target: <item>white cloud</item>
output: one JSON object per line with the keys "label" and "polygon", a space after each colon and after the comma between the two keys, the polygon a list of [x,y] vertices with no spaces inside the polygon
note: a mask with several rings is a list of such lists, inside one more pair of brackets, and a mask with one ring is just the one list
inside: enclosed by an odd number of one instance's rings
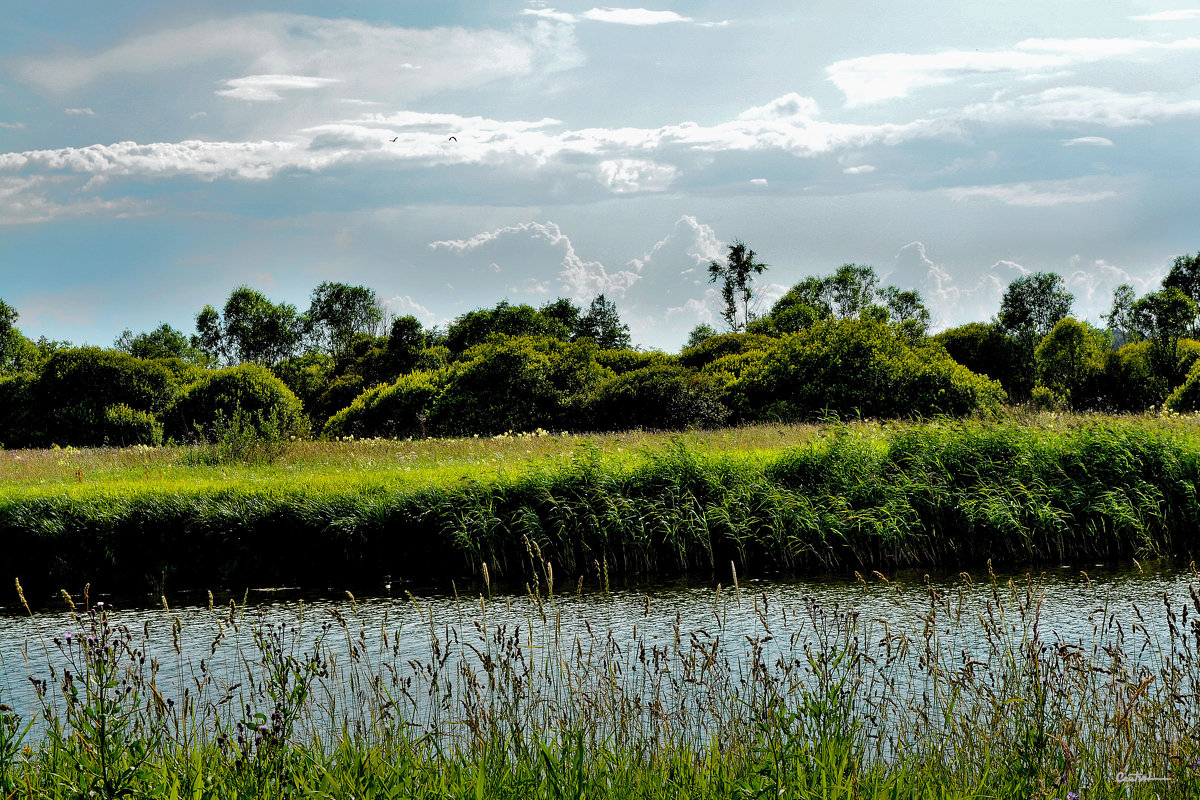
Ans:
{"label": "white cloud", "polygon": [[[295,76],[341,82],[341,95],[401,105],[434,92],[448,89],[478,87],[500,78],[529,75],[532,71],[550,72],[579,64],[581,56],[569,28],[543,20],[508,31],[455,28],[410,28],[345,19],[329,19],[289,13],[249,13],[141,34],[94,52],[23,59],[16,68],[17,76],[48,91],[67,93],[133,75],[157,77],[186,71],[192,81],[211,80],[235,95],[260,100],[289,87],[270,82],[262,88],[263,76]],[[336,93],[330,93],[329,102],[341,102]]]}
{"label": "white cloud", "polygon": [[0,128],[9,129],[20,130],[26,127],[26,123],[14,123],[0,122]]}
{"label": "white cloud", "polygon": [[641,8],[593,8],[578,15],[549,8],[523,9],[523,14],[562,23],[573,24],[582,21],[588,21],[636,26],[647,26],[672,23],[692,22],[691,18],[685,17],[671,11],[658,11]]}
{"label": "white cloud", "polygon": [[411,296],[401,295],[387,299],[381,304],[386,317],[399,317],[409,315],[416,317],[426,327],[432,326],[437,321],[436,314],[424,306],[416,302]]}
{"label": "white cloud", "polygon": [[[493,247],[506,238],[519,237],[545,243],[553,249],[561,249],[559,281],[567,296],[578,302],[589,300],[599,294],[615,298],[623,297],[627,290],[641,279],[640,269],[609,271],[600,261],[589,261],[580,257],[568,236],[553,222],[527,222],[483,232],[467,239],[434,241],[429,246],[432,250],[446,249],[461,255],[485,247]],[[535,280],[533,284],[527,284],[526,288],[534,294],[545,294],[549,289]]]}
{"label": "white cloud", "polygon": [[546,9],[526,9],[521,13],[528,15],[535,16],[557,22],[566,23],[574,23],[577,19],[575,15],[565,12],[561,12],[551,8]]}
{"label": "white cloud", "polygon": [[875,171],[876,167],[872,165],[860,165],[858,166],[847,167],[843,169],[843,173],[850,175],[868,174]]}
{"label": "white cloud", "polygon": [[1085,136],[1064,140],[1060,143],[1065,147],[1085,146],[1106,147],[1114,147],[1113,141],[1107,138],[1098,136]]}
{"label": "white cloud", "polygon": [[644,191],[661,191],[667,188],[676,178],[678,171],[675,167],[640,159],[616,159],[599,162],[598,169],[600,182],[615,193],[620,194]]}
{"label": "white cloud", "polygon": [[1115,38],[1080,38],[1076,39],[1026,39],[1009,49],[992,51],[949,50],[931,54],[885,53],[837,61],[826,68],[827,78],[845,94],[847,105],[853,107],[907,96],[917,89],[952,83],[970,76],[1004,73],[1015,73],[1026,76],[1081,64],[1140,57],[1149,53],[1200,49],[1200,37],[1164,42]]}
{"label": "white cloud", "polygon": [[1131,94],[1098,87],[1070,86],[1054,88],[1016,98],[973,105],[963,110],[963,118],[982,122],[1027,125],[1082,124],[1115,128],[1142,126],[1177,117],[1200,116],[1200,100],[1169,100],[1154,92]]}
{"label": "white cloud", "polygon": [[750,180],[750,184],[756,187],[764,188],[768,187],[768,180],[765,178],[754,178]]}
{"label": "white cloud", "polygon": [[1153,22],[1162,21],[1180,21],[1200,18],[1200,9],[1178,9],[1140,15],[1131,16],[1130,19],[1138,21],[1149,21]]}
{"label": "white cloud", "polygon": [[86,116],[96,116],[96,113],[93,109],[84,107],[85,108],[65,108],[63,112],[69,115]]}
{"label": "white cloud", "polygon": [[1065,181],[1002,184],[986,186],[953,187],[941,190],[954,201],[977,199],[994,200],[1010,206],[1045,207],[1079,203],[1094,203],[1117,196],[1117,191],[1110,189],[1086,189],[1079,182]]}
{"label": "white cloud", "polygon": [[639,8],[594,8],[581,15],[586,20],[640,26],[682,22],[687,22],[691,20],[671,11],[656,11]]}
{"label": "white cloud", "polygon": [[283,99],[282,91],[293,91],[318,89],[339,83],[340,79],[298,75],[262,74],[227,80],[223,83],[229,88],[215,91],[215,94],[241,100],[256,102],[275,102]]}

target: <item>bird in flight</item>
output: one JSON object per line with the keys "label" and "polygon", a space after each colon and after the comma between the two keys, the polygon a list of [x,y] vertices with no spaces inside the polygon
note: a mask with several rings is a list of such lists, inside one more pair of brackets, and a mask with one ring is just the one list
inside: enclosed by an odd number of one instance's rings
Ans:
{"label": "bird in flight", "polygon": [[454,136],[450,136],[449,139],[449,141],[453,141],[457,142],[457,138]]}
{"label": "bird in flight", "polygon": [[395,142],[398,140],[398,136],[396,137],[395,137],[390,141],[394,143]]}

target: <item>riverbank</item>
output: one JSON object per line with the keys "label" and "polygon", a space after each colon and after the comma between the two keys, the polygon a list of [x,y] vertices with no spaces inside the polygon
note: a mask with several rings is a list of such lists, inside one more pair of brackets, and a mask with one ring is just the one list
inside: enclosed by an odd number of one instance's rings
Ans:
{"label": "riverbank", "polygon": [[5,552],[0,577],[49,591],[90,582],[99,590],[265,586],[371,586],[389,579],[467,584],[487,580],[573,587],[687,574],[726,575],[731,562],[744,574],[921,567],[955,569],[972,565],[1053,563],[1070,558],[1105,560],[1166,556],[1189,558],[1200,548],[1200,421],[1193,417],[1046,416],[1022,419],[810,426],[760,426],[687,435],[533,436],[424,441],[304,442],[230,459],[212,451],[182,448],[0,452],[0,536]]}

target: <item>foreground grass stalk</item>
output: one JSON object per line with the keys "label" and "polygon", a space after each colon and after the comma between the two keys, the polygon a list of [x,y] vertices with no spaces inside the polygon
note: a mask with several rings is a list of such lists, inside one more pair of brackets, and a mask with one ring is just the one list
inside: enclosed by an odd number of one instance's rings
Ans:
{"label": "foreground grass stalk", "polygon": [[[599,630],[587,620],[565,633],[572,602],[531,593],[454,622],[440,622],[414,599],[397,622],[359,622],[357,603],[267,620],[241,608],[197,610],[187,624],[216,628],[211,646],[167,669],[160,657],[179,652],[182,617],[169,609],[137,630],[98,603],[62,617],[69,630],[56,635],[31,680],[37,701],[33,728],[9,705],[0,710],[0,784],[7,797],[568,797],[1029,798],[1189,798],[1200,792],[1200,592],[1121,619],[1097,593],[1086,589],[1079,598],[1091,628],[1071,640],[1044,628],[1045,587],[1038,580],[973,582],[966,574],[958,585],[902,594],[893,582],[877,586],[911,624],[903,629],[807,598],[792,609],[761,593],[739,608],[732,592],[717,598],[716,626],[687,630],[677,619],[667,636],[646,633],[650,608],[629,620],[633,631]],[[418,633],[426,637],[422,656],[400,646]]]}

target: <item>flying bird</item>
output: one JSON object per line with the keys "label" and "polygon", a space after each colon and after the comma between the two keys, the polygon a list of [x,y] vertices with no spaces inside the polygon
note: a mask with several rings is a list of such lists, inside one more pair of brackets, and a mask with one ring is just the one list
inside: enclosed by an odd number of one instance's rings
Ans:
{"label": "flying bird", "polygon": [[454,136],[450,136],[449,139],[449,141],[453,141],[457,142],[457,138]]}
{"label": "flying bird", "polygon": [[398,140],[398,136],[396,137],[395,137],[391,140],[390,141],[394,143],[395,142]]}

